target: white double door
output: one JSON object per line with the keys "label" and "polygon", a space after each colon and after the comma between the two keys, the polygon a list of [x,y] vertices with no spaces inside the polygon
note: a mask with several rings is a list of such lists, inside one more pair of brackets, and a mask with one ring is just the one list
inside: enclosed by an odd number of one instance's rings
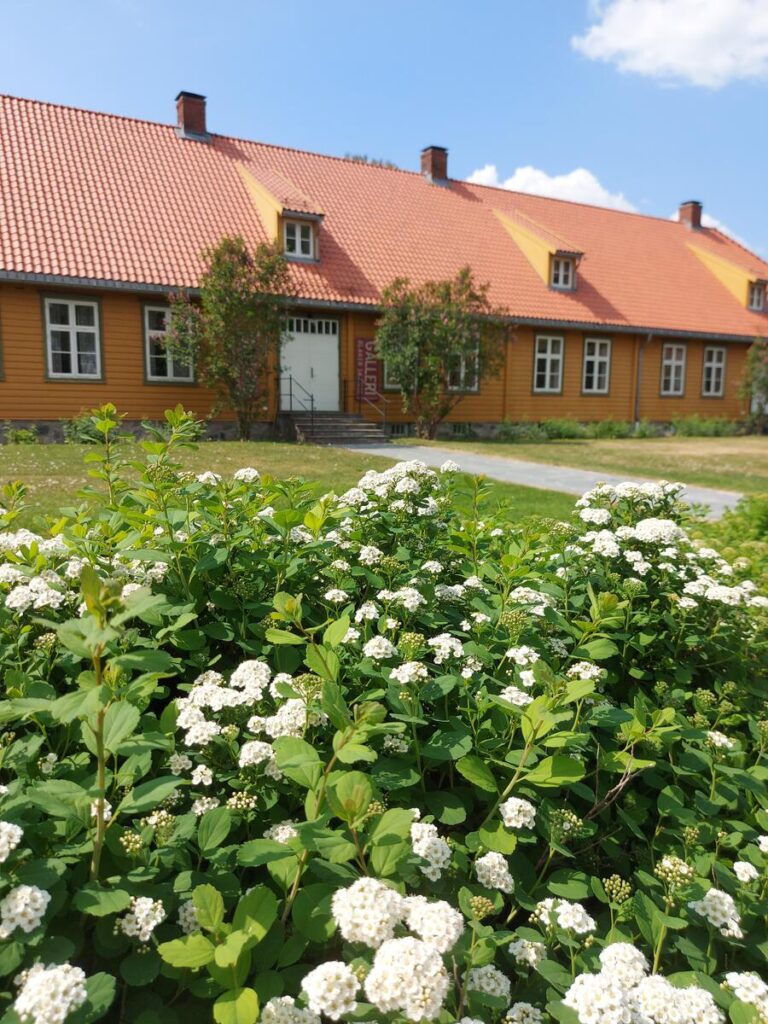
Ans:
{"label": "white double door", "polygon": [[294,411],[301,411],[309,402],[308,394],[314,397],[314,409],[320,411],[339,411],[339,321],[321,318],[291,317],[288,322],[288,330],[284,338],[281,356],[282,375],[281,392],[281,409],[288,411],[292,403]]}

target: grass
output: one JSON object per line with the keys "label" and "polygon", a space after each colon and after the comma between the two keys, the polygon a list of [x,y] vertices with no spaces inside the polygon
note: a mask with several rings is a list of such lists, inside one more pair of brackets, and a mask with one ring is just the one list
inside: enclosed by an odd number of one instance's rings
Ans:
{"label": "grass", "polygon": [[[273,442],[206,442],[180,456],[185,468],[191,471],[213,470],[226,476],[242,466],[255,466],[261,473],[283,478],[300,476],[317,484],[319,493],[330,490],[340,493],[354,484],[367,469],[381,470],[396,461],[364,453]],[[89,481],[84,456],[93,447],[73,445],[49,444],[43,445],[0,445],[0,485],[17,479],[26,485],[29,508],[23,515],[22,526],[40,526],[43,517],[58,517],[61,508],[78,504],[78,493]],[[534,514],[563,519],[573,510],[574,497],[557,492],[494,482],[489,485],[491,501],[508,504],[512,518]]]}
{"label": "grass", "polygon": [[[516,459],[650,478],[679,480],[686,483],[748,493],[768,493],[768,436],[746,436],[722,438],[669,437],[641,439],[601,440],[568,440],[537,443],[508,443],[492,441],[448,439],[425,443],[462,451],[470,451]],[[423,443],[412,440],[401,444]]]}

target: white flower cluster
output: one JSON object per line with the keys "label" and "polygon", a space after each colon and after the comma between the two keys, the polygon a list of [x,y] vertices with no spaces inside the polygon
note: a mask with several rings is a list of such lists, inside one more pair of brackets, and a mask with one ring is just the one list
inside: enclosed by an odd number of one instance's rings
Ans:
{"label": "white flower cluster", "polygon": [[605,674],[605,669],[591,662],[585,661],[579,661],[568,668],[566,674],[569,678],[576,679],[583,679],[593,681],[599,681]]}
{"label": "white flower cluster", "polygon": [[380,635],[376,635],[366,642],[363,647],[363,655],[374,660],[385,660],[396,656],[398,652],[397,648],[390,640],[385,637]]}
{"label": "white flower cluster", "polygon": [[490,889],[495,889],[508,894],[514,891],[514,880],[509,870],[509,866],[503,855],[497,852],[489,851],[475,861],[475,869],[478,881],[482,885]]}
{"label": "white flower cluster", "polygon": [[18,976],[15,981],[20,990],[12,1006],[23,1024],[60,1024],[73,1012],[86,1002],[87,994],[85,985],[86,977],[82,969],[66,964],[44,966],[38,963]]}
{"label": "white flower cluster", "polygon": [[748,884],[760,877],[760,872],[754,865],[749,862],[743,861],[738,861],[733,863],[733,869],[738,880],[744,884]]}
{"label": "white flower cluster", "polygon": [[5,605],[8,609],[22,613],[30,608],[37,610],[46,608],[57,609],[65,602],[67,596],[66,592],[55,589],[50,585],[51,578],[57,582],[61,582],[55,574],[51,574],[51,577],[47,578],[40,576],[29,579],[28,583],[15,586],[6,597]]}
{"label": "white flower cluster", "polygon": [[44,918],[51,897],[49,893],[33,885],[22,884],[9,890],[0,903],[0,938],[7,939],[17,927],[26,933],[30,933],[38,927]]}
{"label": "white flower cluster", "polygon": [[375,955],[372,968],[365,980],[364,987],[367,999],[383,1013],[401,1012],[410,1021],[433,1020],[439,1015],[450,984],[450,980],[441,956],[437,949],[422,940],[411,937],[389,939],[380,946]]}
{"label": "white flower cluster", "polygon": [[148,897],[133,897],[131,901],[131,909],[124,917],[117,920],[115,925],[116,929],[129,937],[137,938],[144,943],[148,942],[154,930],[167,916],[161,900],[153,900]]}
{"label": "white flower cluster", "polygon": [[546,946],[540,942],[523,939],[518,939],[509,944],[508,950],[514,958],[517,964],[524,964],[534,969],[546,955]]}
{"label": "white flower cluster", "polygon": [[482,993],[502,998],[509,1001],[511,997],[511,982],[504,974],[490,963],[481,967],[473,968],[468,972],[466,980],[467,988]]}
{"label": "white flower cluster", "polygon": [[538,921],[546,928],[557,926],[563,929],[580,935],[595,931],[596,923],[580,903],[574,903],[566,900],[549,897],[537,904],[531,917]]}
{"label": "white flower cluster", "polygon": [[332,901],[332,915],[344,939],[376,948],[393,937],[395,928],[403,919],[405,912],[403,896],[376,878],[359,878],[351,886],[335,891]]}
{"label": "white flower cluster", "polygon": [[516,829],[531,828],[535,825],[536,810],[533,804],[523,798],[511,797],[499,805],[499,811],[503,822],[506,827]]}
{"label": "white flower cluster", "polygon": [[520,707],[524,707],[531,703],[534,699],[530,694],[516,686],[511,685],[504,688],[499,695],[500,698],[512,704]]}
{"label": "white flower cluster", "polygon": [[13,850],[17,848],[23,836],[23,831],[21,827],[13,823],[5,821],[0,821],[0,863],[4,863],[7,859]]}
{"label": "white flower cluster", "polygon": [[320,1024],[320,1016],[310,1009],[301,1008],[297,1006],[293,997],[288,996],[272,997],[262,1008],[260,1020],[264,1024]]}
{"label": "white flower cluster", "polygon": [[537,591],[531,588],[523,586],[518,586],[511,591],[509,595],[509,599],[514,602],[528,606],[528,609],[532,614],[540,617],[544,615],[545,608],[554,604],[554,600],[551,595]]}
{"label": "white flower cluster", "polygon": [[677,988],[660,975],[648,976],[648,963],[644,955],[629,943],[615,943],[605,948],[600,954],[601,970],[596,974],[582,974],[573,981],[563,1000],[563,1004],[575,1011],[581,1024],[702,1024],[720,1024],[724,1019],[709,992],[697,987]]}
{"label": "white flower cluster", "polygon": [[754,972],[730,972],[725,975],[725,986],[732,991],[737,1000],[755,1007],[761,1019],[768,1020],[768,985]]}
{"label": "white flower cluster", "polygon": [[441,877],[442,872],[451,862],[451,849],[447,842],[439,836],[436,825],[416,821],[411,826],[411,841],[413,853],[427,861],[427,865],[420,865],[420,869],[425,876],[435,882]]}
{"label": "white flower cluster", "polygon": [[356,996],[359,989],[358,979],[350,967],[339,961],[330,961],[320,965],[307,974],[302,981],[301,987],[305,994],[311,1011],[316,1014],[324,1014],[332,1020],[338,1020],[345,1015],[353,1013],[356,1008]]}
{"label": "white flower cluster", "polygon": [[434,660],[436,665],[440,665],[452,658],[459,658],[463,656],[464,650],[462,642],[457,638],[448,633],[443,633],[431,638],[427,641],[428,645],[434,649]]}
{"label": "white flower cluster", "polygon": [[279,843],[286,843],[290,840],[298,837],[298,832],[295,826],[296,822],[292,820],[286,820],[280,823],[277,823],[264,830],[263,837]]}
{"label": "white flower cluster", "polygon": [[252,705],[260,700],[271,678],[271,671],[265,663],[257,661],[246,661],[235,669],[228,684],[220,673],[209,669],[196,678],[188,695],[177,699],[178,712],[177,727],[186,731],[184,742],[189,747],[204,746],[222,731],[218,722],[206,716],[205,711],[217,713],[223,710]]}
{"label": "white flower cluster", "polygon": [[178,924],[184,934],[191,934],[199,929],[199,924],[197,915],[197,911],[192,900],[188,900],[181,904],[178,911]]}
{"label": "white flower cluster", "polygon": [[509,648],[506,652],[505,657],[511,660],[518,666],[522,668],[529,667],[534,664],[539,660],[540,656],[532,647],[525,645]]}
{"label": "white flower cluster", "polygon": [[698,914],[705,918],[713,927],[718,928],[724,937],[739,939],[744,937],[740,926],[740,916],[733,899],[728,893],[711,887],[701,900],[688,902],[688,906]]}
{"label": "white flower cluster", "polygon": [[415,683],[424,680],[428,678],[428,671],[426,667],[423,663],[416,661],[409,661],[391,670],[390,675],[392,679],[394,679],[404,685]]}
{"label": "white flower cluster", "polygon": [[275,779],[282,779],[282,774],[277,766],[273,747],[267,742],[253,740],[243,744],[239,753],[238,763],[241,768],[256,767],[263,764],[266,774]]}
{"label": "white flower cluster", "polygon": [[238,481],[248,483],[253,483],[259,481],[260,478],[260,474],[258,470],[252,467],[244,467],[234,471],[233,478]]}
{"label": "white flower cluster", "polygon": [[503,1024],[544,1024],[545,1020],[544,1016],[541,1010],[526,1002],[517,1002],[510,1007],[503,1018]]}
{"label": "white flower cluster", "polygon": [[404,898],[405,925],[423,941],[432,946],[441,953],[445,953],[452,949],[464,931],[464,919],[462,914],[445,901],[441,900],[430,902],[423,896],[412,896]]}
{"label": "white flower cluster", "polygon": [[416,588],[406,586],[394,591],[385,589],[378,592],[377,597],[383,602],[399,605],[407,611],[412,613],[416,611],[423,605],[427,603],[426,599]]}

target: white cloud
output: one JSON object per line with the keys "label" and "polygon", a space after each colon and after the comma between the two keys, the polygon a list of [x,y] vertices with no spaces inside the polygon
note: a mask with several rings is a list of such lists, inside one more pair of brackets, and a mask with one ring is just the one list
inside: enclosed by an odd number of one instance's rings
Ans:
{"label": "white cloud", "polygon": [[632,72],[668,81],[718,88],[733,80],[768,79],[768,3],[764,0],[597,0],[589,5],[598,20],[583,35],[571,38],[572,46],[589,58],[613,63],[622,71]]}
{"label": "white cloud", "polygon": [[495,186],[515,191],[568,200],[632,212],[636,208],[620,193],[612,193],[602,185],[592,172],[584,168],[578,168],[568,173],[559,175],[550,175],[540,169],[530,166],[518,167],[510,177],[500,180],[496,165],[488,164],[474,171],[467,179],[470,183]]}

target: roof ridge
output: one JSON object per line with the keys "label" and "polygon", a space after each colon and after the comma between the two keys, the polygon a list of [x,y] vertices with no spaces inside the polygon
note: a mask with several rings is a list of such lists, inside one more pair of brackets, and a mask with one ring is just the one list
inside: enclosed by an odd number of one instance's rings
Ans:
{"label": "roof ridge", "polygon": [[[217,132],[209,132],[211,138],[240,143],[246,143],[276,150],[282,150],[381,171],[404,174],[421,177],[421,172],[398,167],[369,162],[345,156],[323,153],[308,149]],[[118,121],[127,121],[175,130],[177,126],[172,123],[143,118],[106,111],[94,110],[90,108],[14,95],[0,92],[0,101],[7,100],[22,104],[41,107],[49,107],[87,114]],[[452,179],[457,181],[461,183],[461,179]]]}

